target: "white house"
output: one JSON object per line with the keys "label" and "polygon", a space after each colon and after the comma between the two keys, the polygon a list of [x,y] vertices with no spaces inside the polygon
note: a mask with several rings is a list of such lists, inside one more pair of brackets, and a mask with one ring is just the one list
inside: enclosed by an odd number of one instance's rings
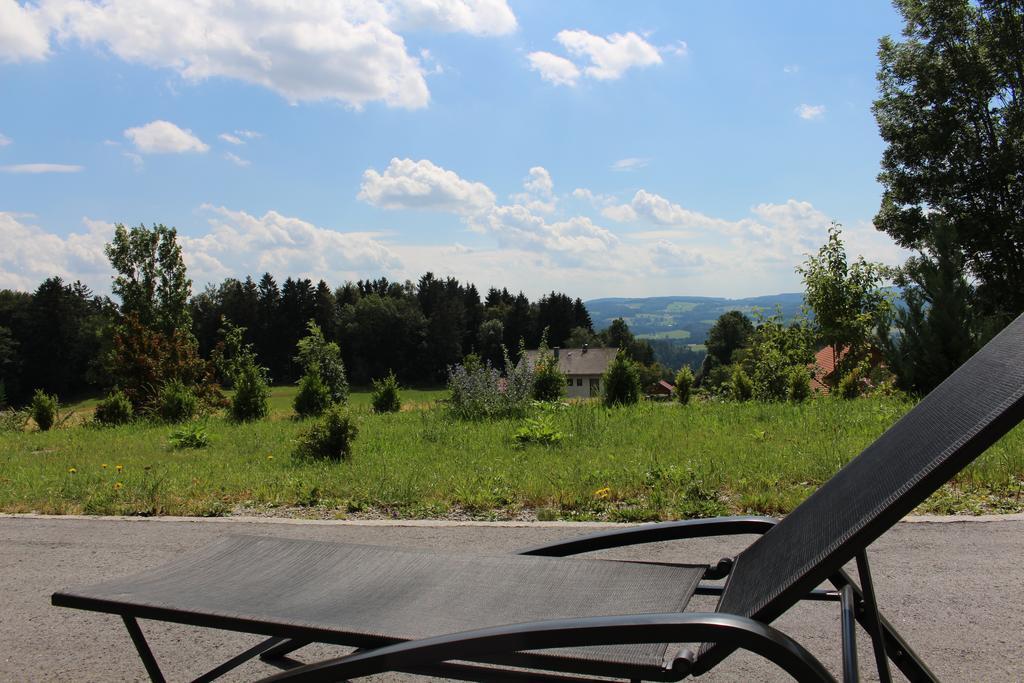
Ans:
{"label": "white house", "polygon": [[[560,348],[556,347],[551,349],[558,362],[558,368],[567,378],[566,394],[570,398],[600,397],[602,376],[616,355],[617,348],[585,348]],[[528,364],[534,366],[539,354],[539,350],[526,350]]]}

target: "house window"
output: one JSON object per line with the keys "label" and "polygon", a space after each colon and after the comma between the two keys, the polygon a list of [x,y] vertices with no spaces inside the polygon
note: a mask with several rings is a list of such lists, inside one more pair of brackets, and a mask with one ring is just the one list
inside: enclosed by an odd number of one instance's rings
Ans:
{"label": "house window", "polygon": [[577,378],[576,383],[577,387],[581,387],[583,386],[583,382],[582,378]]}
{"label": "house window", "polygon": [[590,378],[589,383],[589,393],[592,397],[600,395],[600,378]]}
{"label": "house window", "polygon": [[573,380],[570,376],[570,378],[567,378],[567,386],[571,387],[573,384]]}

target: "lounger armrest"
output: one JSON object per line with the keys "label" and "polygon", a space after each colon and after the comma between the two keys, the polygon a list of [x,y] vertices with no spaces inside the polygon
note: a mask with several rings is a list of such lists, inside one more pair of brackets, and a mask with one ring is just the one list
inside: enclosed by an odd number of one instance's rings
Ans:
{"label": "lounger armrest", "polygon": [[[834,677],[814,656],[790,637],[766,624],[735,615],[696,612],[596,617],[539,621],[477,630],[400,643],[300,667],[263,679],[263,683],[286,681],[309,683],[317,681],[337,681],[390,671],[405,670],[455,659],[471,661],[526,650],[606,644],[664,642],[716,642],[751,651],[768,659],[799,681],[835,681]],[[687,660],[679,660],[686,667]]]}
{"label": "lounger armrest", "polygon": [[518,551],[516,554],[561,557],[593,551],[639,544],[704,537],[746,534],[764,534],[778,522],[775,518],[756,516],[734,516],[658,523],[598,533]]}

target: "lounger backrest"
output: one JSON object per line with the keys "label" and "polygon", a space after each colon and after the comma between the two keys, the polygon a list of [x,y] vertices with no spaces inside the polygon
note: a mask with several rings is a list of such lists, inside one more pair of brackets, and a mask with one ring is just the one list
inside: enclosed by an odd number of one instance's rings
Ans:
{"label": "lounger backrest", "polygon": [[1024,318],[1023,314],[935,389],[914,408],[781,521],[738,556],[717,609],[770,622],[831,575],[956,474],[1024,418]]}

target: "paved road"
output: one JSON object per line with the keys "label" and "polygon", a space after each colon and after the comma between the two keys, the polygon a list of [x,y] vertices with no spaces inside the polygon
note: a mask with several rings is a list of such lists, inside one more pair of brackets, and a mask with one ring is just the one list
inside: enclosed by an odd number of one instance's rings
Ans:
{"label": "paved road", "polygon": [[[52,591],[152,567],[225,533],[248,533],[288,538],[327,539],[465,551],[506,551],[593,530],[580,527],[467,525],[376,525],[341,523],[276,523],[236,521],[181,521],[0,517],[0,681],[143,681],[146,675],[118,618],[49,606]],[[1012,520],[988,522],[900,523],[872,547],[873,570],[885,613],[942,679],[953,681],[1024,681],[1024,520],[1019,516]],[[174,625],[142,622],[154,650],[172,681],[190,679],[258,640],[253,637]],[[798,606],[776,623],[837,672],[839,661],[837,607],[829,602]],[[749,537],[650,545],[624,556],[683,561],[710,561],[735,552]],[[754,655],[735,655],[704,681],[785,680]],[[251,680],[269,672],[263,665],[250,662],[226,680]],[[866,638],[861,635],[861,663],[864,670],[872,660]],[[308,648],[301,653],[332,655],[341,650]],[[375,681],[408,680],[401,676],[382,676]]]}

